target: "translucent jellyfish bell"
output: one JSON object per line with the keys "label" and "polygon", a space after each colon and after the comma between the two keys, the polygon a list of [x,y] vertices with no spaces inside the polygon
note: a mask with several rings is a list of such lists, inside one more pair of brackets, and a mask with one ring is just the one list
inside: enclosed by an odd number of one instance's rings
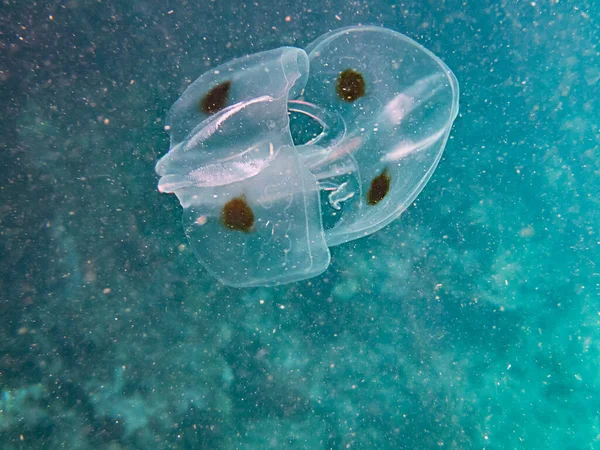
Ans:
{"label": "translucent jellyfish bell", "polygon": [[225,284],[233,286],[249,286],[279,284],[315,276],[328,268],[330,257],[322,229],[319,192],[315,176],[301,163],[291,138],[287,106],[289,92],[295,86],[301,90],[308,74],[308,56],[302,49],[285,47],[235,60],[203,75],[188,88],[170,110],[167,123],[171,136],[171,150],[157,163],[156,171],[160,176],[159,191],[176,194],[184,210],[183,223],[190,245],[199,260],[211,274]]}
{"label": "translucent jellyfish bell", "polygon": [[452,124],[458,113],[458,83],[451,71],[441,60],[416,42],[397,32],[377,27],[351,27],[333,31],[321,37],[307,48],[310,64],[310,74],[302,96],[304,109],[314,108],[312,114],[319,116],[318,111],[326,111],[329,116],[336,115],[342,118],[327,131],[334,141],[320,159],[313,157],[308,163],[309,168],[329,191],[329,202],[324,202],[323,211],[326,218],[326,239],[329,246],[337,245],[375,232],[394,220],[411,204],[430,178],[442,155]]}
{"label": "translucent jellyfish bell", "polygon": [[[168,113],[172,149],[156,164],[160,192],[175,193],[184,209],[184,227],[192,249],[205,268],[223,283],[234,286],[276,285],[312,277],[328,268],[329,247],[375,232],[400,215],[424,187],[438,163],[458,108],[458,85],[452,72],[436,57],[411,39],[390,30],[372,27],[352,27],[325,34],[308,47],[308,54],[299,48],[285,47],[240,58],[201,75],[182,95]],[[293,115],[293,134],[288,113]]]}

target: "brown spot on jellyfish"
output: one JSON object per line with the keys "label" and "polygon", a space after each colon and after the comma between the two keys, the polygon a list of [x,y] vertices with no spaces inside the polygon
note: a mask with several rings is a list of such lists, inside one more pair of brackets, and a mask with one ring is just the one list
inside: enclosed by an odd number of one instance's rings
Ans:
{"label": "brown spot on jellyfish", "polygon": [[201,100],[199,107],[201,112],[208,114],[213,114],[224,108],[228,104],[229,93],[231,85],[231,81],[226,81],[219,84],[209,90]]}
{"label": "brown spot on jellyfish", "polygon": [[386,168],[382,173],[374,178],[373,179],[369,190],[367,194],[367,203],[370,205],[375,205],[381,201],[388,193],[390,188],[391,178]]}
{"label": "brown spot on jellyfish", "polygon": [[250,232],[254,224],[254,214],[247,202],[244,196],[234,198],[226,203],[223,208],[221,215],[221,220],[224,226],[233,230],[246,232]]}
{"label": "brown spot on jellyfish", "polygon": [[337,82],[336,91],[339,97],[343,100],[351,103],[365,95],[365,81],[362,75],[353,69],[345,69],[339,76]]}

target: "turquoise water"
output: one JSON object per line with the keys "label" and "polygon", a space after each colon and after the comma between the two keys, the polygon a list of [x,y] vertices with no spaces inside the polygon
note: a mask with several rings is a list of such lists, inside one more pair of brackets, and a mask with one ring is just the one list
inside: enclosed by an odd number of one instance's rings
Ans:
{"label": "turquoise water", "polygon": [[[600,204],[600,15],[594,2],[290,2],[127,2],[11,3],[3,5],[1,91],[3,146],[0,197],[0,449],[231,449],[236,448],[357,449],[508,449],[591,449],[600,447],[599,396]],[[461,86],[460,111],[441,163],[415,204],[394,223],[369,237],[333,248],[331,267],[320,277],[275,288],[232,289],[219,284],[200,267],[187,245],[181,225],[181,209],[175,197],[158,194],[154,164],[169,148],[163,128],[165,112],[190,82],[207,69],[244,54],[286,45],[303,46],[328,30],[354,24],[376,24],[402,32],[434,52],[455,72]]]}

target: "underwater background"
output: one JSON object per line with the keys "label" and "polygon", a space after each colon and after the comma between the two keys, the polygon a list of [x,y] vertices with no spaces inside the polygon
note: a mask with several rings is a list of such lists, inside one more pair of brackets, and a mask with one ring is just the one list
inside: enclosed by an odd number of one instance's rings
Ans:
{"label": "underwater background", "polygon": [[[600,449],[600,5],[593,1],[299,1],[283,0],[111,1],[83,0],[30,2],[6,0],[0,8],[0,62],[2,157],[0,164],[0,449],[438,449]],[[238,56],[286,45],[303,47],[331,29],[358,24],[382,25],[408,35],[440,57],[453,70],[461,86],[460,111],[438,169],[415,203],[398,220],[369,237],[333,248],[331,267],[319,277],[274,288],[235,289],[221,285],[203,270],[186,243],[177,198],[158,193],[154,164],[170,147],[164,129],[164,114],[188,84],[208,69]]]}

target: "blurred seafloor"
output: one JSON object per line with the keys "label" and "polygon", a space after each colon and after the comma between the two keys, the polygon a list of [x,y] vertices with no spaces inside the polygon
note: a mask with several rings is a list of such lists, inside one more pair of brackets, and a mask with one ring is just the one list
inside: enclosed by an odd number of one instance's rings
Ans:
{"label": "blurred seafloor", "polygon": [[[26,2],[6,0],[0,14],[2,143],[0,181],[0,449],[330,449],[394,449],[465,448],[600,449],[600,14],[594,1],[419,1],[398,3],[349,1],[108,1]],[[153,164],[169,147],[163,121],[166,110],[191,81],[206,70],[232,58],[284,44],[302,46],[331,29],[354,24],[380,24],[409,35],[441,57],[455,73],[461,85],[461,110],[439,168],[415,204],[396,222],[372,236],[333,249],[332,267],[319,278],[271,289],[231,289],[218,284],[199,265],[185,243],[177,198],[158,194]]]}

